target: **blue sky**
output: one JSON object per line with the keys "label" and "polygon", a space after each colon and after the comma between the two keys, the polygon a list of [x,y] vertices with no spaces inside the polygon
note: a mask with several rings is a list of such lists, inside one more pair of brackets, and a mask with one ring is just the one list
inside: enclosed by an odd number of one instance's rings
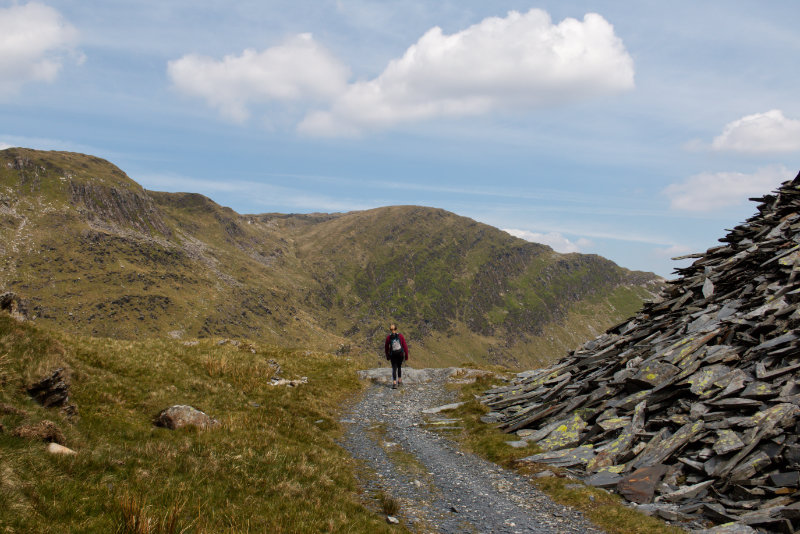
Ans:
{"label": "blue sky", "polygon": [[148,189],[199,192],[242,213],[351,211],[401,203],[443,208],[568,252],[597,253],[629,268],[653,271],[667,278],[680,263],[669,258],[714,247],[725,232],[755,212],[747,197],[763,195],[800,170],[800,31],[800,2],[712,1],[373,1],[74,1],[0,2],[0,145],[84,152],[107,158]]}

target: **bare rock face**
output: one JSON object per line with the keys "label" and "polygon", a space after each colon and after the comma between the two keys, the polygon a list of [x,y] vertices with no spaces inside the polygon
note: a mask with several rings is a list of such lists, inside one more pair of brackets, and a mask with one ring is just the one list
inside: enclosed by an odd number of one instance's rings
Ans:
{"label": "bare rock face", "polygon": [[51,421],[47,420],[43,420],[34,424],[19,426],[10,433],[14,436],[30,440],[38,440],[61,445],[65,444],[65,438],[61,430]]}
{"label": "bare rock face", "polygon": [[185,405],[176,405],[161,411],[154,420],[155,425],[173,430],[189,426],[193,426],[203,430],[210,429],[219,425],[219,421],[212,418],[203,412],[191,406]]}
{"label": "bare rock face", "polygon": [[66,407],[69,402],[69,393],[70,383],[69,374],[65,367],[61,367],[56,369],[49,375],[28,387],[27,392],[32,397],[44,407]]}

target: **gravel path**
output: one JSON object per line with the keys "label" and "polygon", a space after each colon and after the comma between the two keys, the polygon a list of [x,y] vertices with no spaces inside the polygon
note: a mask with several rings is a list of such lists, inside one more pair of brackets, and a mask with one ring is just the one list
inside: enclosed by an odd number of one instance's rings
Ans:
{"label": "gravel path", "polygon": [[344,417],[347,430],[343,446],[366,467],[359,474],[360,481],[369,494],[382,492],[400,503],[398,516],[410,530],[418,532],[466,533],[602,533],[586,520],[581,513],[553,502],[522,477],[474,455],[459,451],[455,443],[442,434],[448,427],[457,430],[459,421],[447,418],[447,413],[424,415],[421,410],[453,402],[453,396],[443,385],[454,373],[453,369],[404,370],[405,386],[393,390],[386,379],[388,369],[368,371],[364,377],[375,381]]}

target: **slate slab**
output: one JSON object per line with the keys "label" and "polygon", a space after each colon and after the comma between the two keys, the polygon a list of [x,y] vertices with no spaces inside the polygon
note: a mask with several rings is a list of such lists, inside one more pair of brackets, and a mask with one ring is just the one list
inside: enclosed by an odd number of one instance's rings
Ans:
{"label": "slate slab", "polygon": [[655,465],[637,469],[632,473],[621,478],[617,484],[617,491],[629,501],[641,504],[652,502],[654,496],[655,488],[667,470],[666,465]]}

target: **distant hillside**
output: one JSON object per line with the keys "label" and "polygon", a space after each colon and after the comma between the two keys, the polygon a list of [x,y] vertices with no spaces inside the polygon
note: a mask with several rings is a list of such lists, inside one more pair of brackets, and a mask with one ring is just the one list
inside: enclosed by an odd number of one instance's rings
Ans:
{"label": "distant hillside", "polygon": [[378,351],[388,322],[395,319],[410,339],[416,364],[445,364],[475,361],[519,366],[541,363],[537,354],[558,354],[635,312],[662,284],[654,274],[628,271],[599,256],[555,253],[549,247],[526,242],[494,228],[439,209],[399,206],[342,214],[283,215],[279,214],[241,215],[198,194],[148,192],[112,164],[89,155],[16,149],[0,150],[0,290],[11,290],[25,298],[37,322],[77,332],[120,338],[148,336],[221,336],[257,339],[283,346],[310,346],[330,351]]}

